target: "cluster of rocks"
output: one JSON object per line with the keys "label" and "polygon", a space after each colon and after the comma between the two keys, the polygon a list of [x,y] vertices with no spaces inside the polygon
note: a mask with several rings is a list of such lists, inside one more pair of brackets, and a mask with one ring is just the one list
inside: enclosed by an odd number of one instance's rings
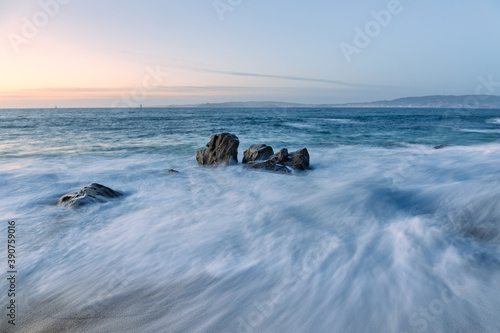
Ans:
{"label": "cluster of rocks", "polygon": [[[288,174],[295,170],[305,171],[310,164],[310,157],[307,149],[304,148],[294,152],[290,152],[285,148],[275,153],[272,147],[264,144],[253,144],[245,150],[242,162],[247,169],[256,169]],[[239,140],[236,135],[229,133],[220,133],[212,136],[208,144],[206,149],[198,151],[196,157],[197,162],[202,165],[229,165],[238,163],[237,155],[238,155]],[[81,188],[79,192],[64,195],[58,200],[58,204],[71,208],[97,202],[103,202],[109,199],[121,197],[123,194],[103,185],[95,183],[91,183]],[[450,144],[441,144],[432,148],[437,149],[447,148]],[[179,174],[177,170],[169,169],[166,174]]]}
{"label": "cluster of rocks", "polygon": [[306,148],[291,153],[290,154],[286,148],[281,149],[278,153],[274,153],[272,147],[262,144],[253,144],[244,153],[243,163],[246,164],[245,168],[261,169],[270,171],[274,171],[282,173],[291,173],[291,168],[303,171],[309,167],[310,161],[309,153]]}
{"label": "cluster of rocks", "polygon": [[[306,148],[290,153],[285,148],[275,153],[272,147],[262,144],[253,144],[245,150],[242,162],[245,168],[272,171],[280,173],[291,173],[293,169],[303,171],[309,167],[310,163],[310,159],[309,154]],[[236,135],[228,133],[221,133],[212,136],[206,148],[197,152],[196,160],[199,164],[206,165],[229,165],[238,163],[237,155],[238,155],[239,140]],[[95,183],[91,183],[81,188],[79,192],[71,193],[64,195],[58,200],[58,204],[71,208],[82,206],[90,203],[103,202],[109,199],[121,197],[123,194],[103,185]],[[171,169],[166,174],[176,174],[178,171]]]}
{"label": "cluster of rocks", "polygon": [[[290,153],[285,147],[275,154],[273,148],[264,144],[253,144],[245,150],[242,162],[246,168],[273,171],[281,173],[291,173],[293,169],[304,171],[310,166],[310,157],[306,148]],[[212,136],[208,144],[206,149],[198,151],[196,158],[199,164],[208,165],[225,164],[225,165],[238,163],[237,155],[238,155],[239,140],[236,135],[229,133],[221,133]]]}

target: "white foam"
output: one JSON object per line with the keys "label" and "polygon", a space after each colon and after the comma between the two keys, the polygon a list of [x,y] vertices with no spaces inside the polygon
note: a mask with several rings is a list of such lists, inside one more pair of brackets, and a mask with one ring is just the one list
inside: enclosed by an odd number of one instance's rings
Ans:
{"label": "white foam", "polygon": [[493,124],[500,125],[500,118],[494,118],[487,120],[487,123]]}
{"label": "white foam", "polygon": [[317,127],[315,124],[305,123],[296,123],[288,122],[284,125],[291,127],[301,129],[311,129]]}
{"label": "white foam", "polygon": [[[481,238],[459,221],[499,221],[500,205],[494,205],[499,182],[500,144],[469,147],[451,146],[441,151],[422,146],[392,149],[344,146],[334,149],[310,149],[313,170],[300,177],[245,170],[239,165],[226,168],[205,168],[197,165],[192,157],[143,155],[122,158],[95,156],[10,159],[0,162],[0,187],[9,190],[0,192],[0,217],[18,220],[23,247],[19,303],[26,315],[24,320],[46,325],[67,321],[92,323],[97,326],[82,326],[81,330],[161,331],[165,326],[174,331],[243,331],[249,327],[255,332],[311,332],[416,331],[414,313],[422,309],[444,304],[445,308],[426,322],[432,329],[451,332],[463,329],[485,331],[498,324],[496,310],[500,304],[500,291],[497,287],[500,269],[498,238]],[[72,211],[53,205],[59,196],[90,182],[98,182],[125,193],[124,199]],[[95,311],[105,319],[81,321],[89,309]],[[442,298],[450,289],[453,293],[452,302]],[[169,168],[180,170],[180,174],[164,175]],[[491,223],[488,227],[498,231],[498,225]],[[0,301],[6,303],[6,294],[1,294]]]}
{"label": "white foam", "polygon": [[460,131],[464,132],[479,133],[493,134],[500,133],[500,129],[461,129]]}
{"label": "white foam", "polygon": [[325,118],[327,119],[322,119],[329,122],[331,122],[341,124],[361,124],[362,122],[350,119],[334,118]]}

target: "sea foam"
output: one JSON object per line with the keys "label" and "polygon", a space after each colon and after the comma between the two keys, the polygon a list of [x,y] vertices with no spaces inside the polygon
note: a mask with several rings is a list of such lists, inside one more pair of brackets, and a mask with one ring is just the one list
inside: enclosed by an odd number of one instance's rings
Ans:
{"label": "sea foam", "polygon": [[[2,187],[0,217],[16,220],[20,229],[21,257],[19,305],[23,310],[20,320],[24,328],[41,327],[47,330],[71,326],[74,332],[125,330],[158,331],[257,332],[358,332],[362,331],[417,332],[422,330],[493,332],[500,324],[496,310],[500,305],[500,293],[496,282],[500,278],[499,193],[500,144],[436,149],[424,146],[389,149],[363,146],[314,149],[310,152],[314,168],[300,176],[293,176],[245,170],[239,165],[222,168],[202,168],[192,159],[174,155],[140,155],[119,158],[100,156],[25,158],[21,161],[2,161],[0,167]],[[54,205],[58,197],[92,181],[102,183],[126,194],[122,200],[71,210]],[[165,171],[173,166],[180,174],[166,175]]]}

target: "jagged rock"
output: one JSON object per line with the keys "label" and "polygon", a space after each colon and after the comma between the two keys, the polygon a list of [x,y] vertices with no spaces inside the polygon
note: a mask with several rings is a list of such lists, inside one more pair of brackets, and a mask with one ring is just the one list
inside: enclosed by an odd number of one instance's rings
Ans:
{"label": "jagged rock", "polygon": [[[267,160],[262,162],[256,161],[249,161],[246,168],[258,169],[262,169],[270,171],[276,171],[286,173],[290,173],[291,171],[287,166],[295,169],[303,171],[309,167],[310,163],[310,157],[307,149],[305,148],[299,150],[288,154],[288,149],[284,148],[278,152],[270,156]],[[254,146],[261,146],[268,147],[264,145],[252,145],[247,151]]]}
{"label": "jagged rock", "polygon": [[271,157],[274,153],[273,148],[264,144],[254,144],[248,147],[244,152],[244,155],[242,163],[246,163],[254,161],[260,161],[260,160],[264,161]]}
{"label": "jagged rock", "polygon": [[75,193],[70,193],[63,196],[58,200],[58,204],[67,206],[69,208],[85,205],[91,203],[100,202],[104,202],[104,199],[118,198],[123,194],[112,189],[97,183],[92,183],[82,187],[79,192]]}
{"label": "jagged rock", "polygon": [[289,153],[287,149],[283,148],[277,153],[270,157],[268,160],[276,164],[282,164],[302,171],[309,167],[310,163],[310,157],[308,152],[306,148],[301,149],[295,152]]}
{"label": "jagged rock", "polygon": [[277,164],[274,163],[269,160],[266,161],[260,162],[261,161],[256,161],[248,162],[244,167],[244,168],[251,169],[257,169],[269,171],[273,171],[275,172],[288,174],[292,171],[285,166]]}
{"label": "jagged rock", "polygon": [[178,171],[173,169],[169,169],[167,172],[167,174],[177,174],[180,172]]}
{"label": "jagged rock", "polygon": [[276,164],[283,164],[288,161],[289,157],[288,151],[285,147],[278,152],[272,155],[268,160]]}
{"label": "jagged rock", "polygon": [[447,147],[451,145],[447,143],[444,144],[441,144],[433,147],[433,149],[442,149]]}
{"label": "jagged rock", "polygon": [[307,149],[305,148],[304,148],[297,151],[290,154],[289,153],[289,158],[284,164],[287,166],[289,166],[302,171],[309,167],[310,163],[310,157]]}
{"label": "jagged rock", "polygon": [[203,165],[226,164],[233,164],[238,163],[237,158],[238,148],[239,144],[239,140],[237,136],[233,134],[227,133],[221,133],[212,136],[208,144],[206,149],[198,151],[196,158],[198,162]]}

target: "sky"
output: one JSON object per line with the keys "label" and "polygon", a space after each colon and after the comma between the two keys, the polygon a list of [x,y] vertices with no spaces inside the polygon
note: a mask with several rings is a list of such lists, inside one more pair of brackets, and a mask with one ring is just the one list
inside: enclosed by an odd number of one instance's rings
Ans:
{"label": "sky", "polygon": [[235,101],[279,101],[301,103],[340,103],[376,101],[410,96],[475,94],[481,78],[489,80],[489,93],[500,95],[500,10],[499,0],[453,1],[407,0],[366,0],[360,1],[318,0],[314,1],[224,0],[37,0],[11,1],[1,0],[0,5],[0,108],[87,107],[110,107],[153,106]]}

